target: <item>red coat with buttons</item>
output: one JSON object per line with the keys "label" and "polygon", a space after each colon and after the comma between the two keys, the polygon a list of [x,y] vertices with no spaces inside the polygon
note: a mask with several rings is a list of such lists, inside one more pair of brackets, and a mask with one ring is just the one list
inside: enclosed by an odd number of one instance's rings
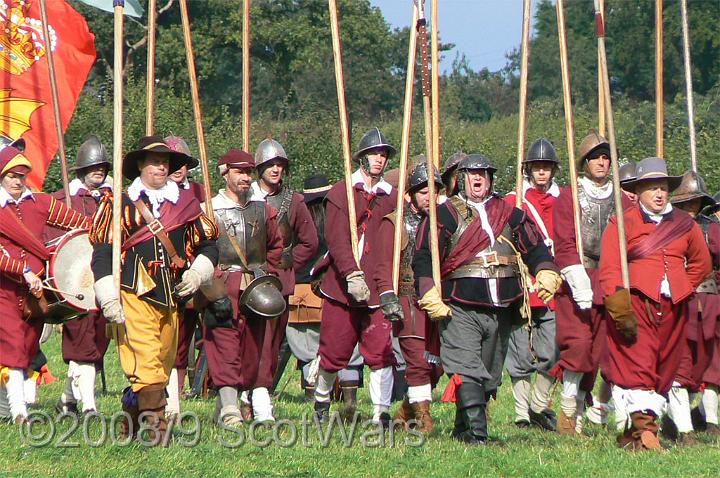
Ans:
{"label": "red coat with buttons", "polygon": [[[44,261],[29,252],[24,244],[15,242],[4,235],[0,233],[0,244],[5,253],[0,253],[0,366],[7,366],[13,368],[27,368],[39,349],[38,341],[43,325],[43,319],[27,320],[23,318],[24,301],[28,292],[28,287],[22,276],[22,269],[26,263],[35,274],[41,274],[45,267]],[[16,214],[29,233],[36,238],[41,238],[46,225],[56,226],[67,230],[88,226],[87,218],[78,212],[67,208],[63,203],[44,193],[34,193],[32,197],[22,198],[19,204],[9,203],[4,207]]]}
{"label": "red coat with buttons", "polygon": [[[695,222],[690,230],[663,247],[644,257],[629,262],[630,288],[656,302],[660,301],[661,284],[666,274],[669,283],[672,302],[676,304],[688,298],[712,270],[711,257],[701,229]],[[603,233],[600,266],[600,282],[604,293],[609,296],[622,286],[620,267],[620,257],[616,219],[614,216]],[[627,250],[646,240],[658,225],[643,213],[639,205],[625,210],[624,214]],[[687,213],[675,208],[664,217],[662,221],[673,221]]]}

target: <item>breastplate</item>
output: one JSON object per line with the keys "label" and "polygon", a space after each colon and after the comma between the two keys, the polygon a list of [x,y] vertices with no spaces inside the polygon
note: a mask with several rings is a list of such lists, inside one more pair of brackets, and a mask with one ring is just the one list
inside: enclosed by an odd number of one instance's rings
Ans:
{"label": "breastplate", "polygon": [[292,249],[296,242],[294,232],[290,223],[289,218],[292,201],[293,192],[288,186],[283,186],[279,193],[265,198],[267,202],[278,211],[277,221],[279,232],[283,240],[283,250],[280,265],[280,269],[290,269],[293,265]]}
{"label": "breastplate", "polygon": [[[217,243],[219,251],[219,265],[224,266],[246,266],[251,269],[263,266],[266,262],[266,249],[267,237],[265,211],[264,203],[257,201],[251,201],[244,208],[238,207],[230,209],[216,209],[215,213],[220,234]],[[243,264],[242,254],[247,262]],[[236,250],[240,250],[241,254]]]}
{"label": "breastplate", "polygon": [[412,264],[415,248],[415,243],[418,227],[421,220],[421,216],[413,211],[407,205],[404,209],[404,219],[403,224],[407,238],[407,245],[403,250],[401,256],[399,280],[401,288],[404,283],[414,288],[414,276],[412,268]]}
{"label": "breastplate", "polygon": [[578,189],[578,199],[581,211],[581,231],[583,248],[585,263],[586,267],[596,267],[600,257],[601,241],[602,234],[608,222],[610,217],[615,211],[614,195],[611,194],[608,198],[602,199],[597,199],[593,198],[585,192],[584,188],[580,186]]}

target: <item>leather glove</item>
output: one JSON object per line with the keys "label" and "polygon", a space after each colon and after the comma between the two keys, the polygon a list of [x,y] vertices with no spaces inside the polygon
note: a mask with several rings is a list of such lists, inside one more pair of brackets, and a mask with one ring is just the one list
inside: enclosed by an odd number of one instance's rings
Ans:
{"label": "leather glove", "polygon": [[94,284],[94,288],[96,301],[100,306],[107,322],[118,324],[123,324],[125,320],[124,312],[116,291],[114,285],[112,276],[108,275],[98,280]]}
{"label": "leather glove", "polygon": [[398,298],[394,292],[390,291],[380,295],[380,307],[382,308],[385,318],[390,321],[402,321],[404,317],[403,311]]}
{"label": "leather glove", "polygon": [[565,267],[561,272],[562,276],[567,282],[571,289],[573,299],[581,310],[586,310],[592,308],[593,291],[591,281],[582,263]]}
{"label": "leather glove", "polygon": [[437,288],[433,286],[432,288],[428,290],[422,298],[418,302],[419,307],[423,310],[427,312],[431,320],[436,321],[446,319],[452,315],[452,311],[442,300],[439,292]]}
{"label": "leather glove", "polygon": [[631,344],[636,342],[637,338],[637,320],[634,314],[631,303],[630,293],[629,289],[623,288],[610,295],[605,297],[604,302],[607,311],[611,317],[617,330],[626,341]]}
{"label": "leather glove", "polygon": [[185,297],[194,293],[205,283],[210,281],[213,275],[214,270],[214,266],[210,260],[204,255],[198,255],[188,270],[183,273],[181,282],[175,288],[174,293],[179,297]]}
{"label": "leather glove", "polygon": [[346,277],[347,283],[347,292],[353,297],[356,302],[364,302],[370,299],[370,291],[365,281],[364,271],[353,271]]}
{"label": "leather glove", "polygon": [[228,297],[223,297],[214,301],[210,302],[204,312],[203,317],[205,326],[210,329],[215,328],[230,328],[233,326],[232,322],[233,312],[232,303]]}
{"label": "leather glove", "polygon": [[562,283],[562,277],[556,272],[548,269],[544,269],[537,272],[536,277],[535,286],[538,296],[543,302],[548,303],[559,289]]}

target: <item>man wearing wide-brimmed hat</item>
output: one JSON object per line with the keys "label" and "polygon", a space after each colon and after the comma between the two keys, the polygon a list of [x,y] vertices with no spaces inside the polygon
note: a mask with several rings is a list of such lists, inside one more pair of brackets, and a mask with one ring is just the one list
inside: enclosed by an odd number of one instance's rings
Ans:
{"label": "man wearing wide-brimmed hat", "polygon": [[[205,282],[211,279],[218,257],[216,241],[218,232],[214,222],[203,213],[196,198],[189,195],[181,195],[177,185],[167,177],[189,162],[188,156],[169,147],[160,135],[141,138],[137,148],[125,155],[122,174],[133,182],[122,196],[122,238],[112,238],[112,196],[104,196],[93,218],[89,241],[94,244],[92,267],[95,278],[96,298],[107,320],[112,322],[122,368],[131,385],[125,389],[122,400],[123,409],[131,419],[122,421],[122,434],[131,436],[137,433],[141,422],[153,444],[168,443],[167,422],[164,415],[166,403],[166,386],[176,355],[178,308]],[[112,267],[112,241],[122,239],[124,258],[121,270],[121,296],[113,286]]]}
{"label": "man wearing wide-brimmed hat", "polygon": [[611,218],[603,236],[599,270],[599,277],[607,313],[607,350],[602,363],[603,376],[613,385],[613,397],[622,397],[630,420],[625,432],[617,438],[619,444],[630,449],[660,449],[657,420],[665,406],[665,396],[670,392],[686,347],[687,301],[712,270],[711,259],[701,229],[688,214],[668,203],[669,193],[678,187],[681,177],[668,175],[665,160],[651,156],[637,163],[636,179],[626,182],[623,187],[634,191],[638,198],[638,204],[625,210],[624,217],[630,289],[623,288],[616,217]]}
{"label": "man wearing wide-brimmed hat", "polygon": [[0,152],[0,387],[6,395],[12,420],[16,423],[22,423],[27,416],[26,399],[24,385],[27,371],[39,350],[39,339],[44,323],[42,314],[30,313],[32,306],[42,303],[43,287],[41,281],[49,254],[41,240],[44,228],[51,224],[66,230],[88,227],[87,218],[80,213],[70,209],[49,194],[32,192],[26,185],[27,174],[32,170],[32,163],[14,146],[6,146]]}
{"label": "man wearing wide-brimmed hat", "polygon": [[[694,433],[694,425],[701,427],[707,422],[701,419],[698,423],[693,423],[691,412],[690,393],[698,393],[702,387],[709,392],[703,395],[706,401],[711,400],[712,394],[717,392],[718,378],[712,379],[711,363],[717,340],[716,333],[720,317],[720,298],[715,271],[713,270],[697,288],[694,295],[688,301],[687,346],[668,397],[669,414],[663,419],[663,433],[683,444],[693,444],[697,442]],[[711,217],[701,214],[705,210],[716,206],[715,200],[707,193],[704,181],[696,172],[691,170],[684,173],[681,183],[674,192],[670,201],[673,206],[686,212],[693,217],[702,230],[713,261],[713,269],[720,267],[720,224]],[[709,430],[717,432],[717,403],[713,406],[708,403],[711,416]],[[706,371],[709,381],[705,382]]]}
{"label": "man wearing wide-brimmed hat", "polygon": [[[563,187],[553,209],[553,231],[555,262],[561,270],[564,283],[557,295],[555,304],[556,340],[560,353],[558,361],[550,372],[563,382],[560,400],[561,413],[557,416],[557,432],[563,434],[574,434],[581,431],[586,394],[592,392],[604,343],[604,326],[601,295],[593,292],[599,290],[596,273],[601,251],[601,237],[610,217],[615,211],[613,184],[609,177],[611,162],[610,143],[595,130],[591,130],[581,142],[577,162],[577,170],[584,175],[579,178],[577,186],[579,204],[574,204],[571,186]],[[581,237],[576,237],[574,210],[579,207]],[[623,196],[623,207],[629,207],[631,203],[629,199]],[[578,252],[578,241],[582,243],[583,257]]]}
{"label": "man wearing wide-brimmed hat", "polygon": [[[96,368],[102,365],[104,356],[109,344],[105,328],[106,322],[100,311],[93,311],[64,323],[62,329],[62,358],[69,365],[65,387],[57,405],[58,410],[72,413],[80,411],[85,412],[96,410],[95,394]],[[80,146],[77,153],[75,164],[71,169],[77,176],[68,184],[72,208],[88,216],[93,216],[102,197],[112,192],[112,183],[106,179],[111,164],[105,147],[97,136],[91,135]],[[45,242],[65,234],[63,230],[53,227],[47,227],[45,233]],[[60,202],[65,202],[65,191],[62,187],[52,195]],[[82,404],[80,409],[78,403]]]}

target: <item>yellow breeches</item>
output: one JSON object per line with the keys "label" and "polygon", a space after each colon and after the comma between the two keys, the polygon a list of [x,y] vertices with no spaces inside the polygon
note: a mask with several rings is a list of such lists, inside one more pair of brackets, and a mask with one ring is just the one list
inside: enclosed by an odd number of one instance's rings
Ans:
{"label": "yellow breeches", "polygon": [[144,301],[134,294],[122,290],[121,298],[126,319],[125,325],[113,325],[116,333],[112,334],[116,339],[121,366],[132,387],[133,391],[137,392],[148,385],[167,384],[170,372],[173,367],[177,350],[177,328],[178,316],[176,308],[166,308],[154,305]]}

